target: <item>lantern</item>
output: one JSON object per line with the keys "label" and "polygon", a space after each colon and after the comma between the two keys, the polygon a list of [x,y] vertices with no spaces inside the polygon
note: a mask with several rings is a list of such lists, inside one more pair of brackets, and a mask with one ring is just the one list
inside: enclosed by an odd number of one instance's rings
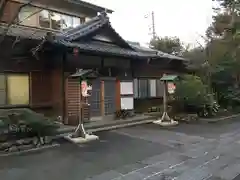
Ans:
{"label": "lantern", "polygon": [[73,51],[74,55],[77,56],[79,52],[78,48],[74,48]]}

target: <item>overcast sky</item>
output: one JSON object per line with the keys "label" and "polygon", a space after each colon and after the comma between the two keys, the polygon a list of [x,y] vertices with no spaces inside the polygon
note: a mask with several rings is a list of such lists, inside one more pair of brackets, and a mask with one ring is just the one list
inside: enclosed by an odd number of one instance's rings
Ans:
{"label": "overcast sky", "polygon": [[124,39],[132,41],[137,41],[143,44],[149,42],[150,38],[149,31],[151,24],[151,16],[148,18],[144,18],[144,16],[151,13],[151,11],[154,11],[155,15],[156,32],[158,36],[178,36],[183,42],[188,43],[196,44],[196,40],[201,41],[199,34],[204,35],[206,29],[211,22],[212,18],[212,4],[211,0],[120,0],[84,0],[113,10],[114,10],[113,14],[109,15],[112,25],[115,29]]}

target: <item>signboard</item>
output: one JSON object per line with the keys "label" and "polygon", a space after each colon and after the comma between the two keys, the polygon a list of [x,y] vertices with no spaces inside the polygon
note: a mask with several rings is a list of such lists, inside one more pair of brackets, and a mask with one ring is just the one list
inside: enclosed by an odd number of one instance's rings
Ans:
{"label": "signboard", "polygon": [[133,82],[120,82],[120,91],[121,95],[130,95],[134,94],[133,91]]}
{"label": "signboard", "polygon": [[121,100],[121,109],[130,110],[134,109],[134,98],[132,97],[122,97]]}
{"label": "signboard", "polygon": [[173,94],[175,91],[176,87],[174,83],[170,82],[168,83],[167,84],[168,88],[168,92],[169,94]]}
{"label": "signboard", "polygon": [[92,90],[92,86],[88,85],[87,82],[88,81],[82,81],[81,83],[81,87],[82,95],[83,97],[87,97],[90,96],[89,90],[90,92]]}

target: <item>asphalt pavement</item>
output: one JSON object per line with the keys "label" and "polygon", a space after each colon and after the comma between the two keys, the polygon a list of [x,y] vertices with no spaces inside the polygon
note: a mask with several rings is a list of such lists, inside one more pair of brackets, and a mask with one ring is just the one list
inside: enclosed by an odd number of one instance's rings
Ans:
{"label": "asphalt pavement", "polygon": [[112,131],[97,133],[101,140],[79,146],[64,142],[61,146],[41,152],[16,156],[0,158],[0,179],[3,180],[99,180],[234,180],[239,179],[240,169],[240,119],[238,120],[211,124],[193,125],[181,125],[171,128],[162,128],[156,125],[151,124],[119,129]]}

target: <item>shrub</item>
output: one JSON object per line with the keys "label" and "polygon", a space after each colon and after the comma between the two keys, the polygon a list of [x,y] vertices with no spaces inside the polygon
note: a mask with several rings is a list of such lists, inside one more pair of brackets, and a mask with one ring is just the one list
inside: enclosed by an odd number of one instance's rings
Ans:
{"label": "shrub", "polygon": [[214,98],[213,94],[208,94],[207,91],[207,87],[206,87],[198,76],[188,75],[184,75],[181,79],[181,80],[176,82],[176,90],[174,95],[176,103],[174,104],[178,106],[177,108],[181,110],[185,111],[189,113],[196,113],[200,116],[205,116],[203,117],[210,116],[214,116],[218,109],[218,105],[214,99]]}
{"label": "shrub", "polygon": [[15,139],[19,139],[27,137],[35,137],[39,138],[48,136],[53,135],[55,134],[57,129],[58,129],[58,125],[53,121],[47,118],[42,115],[35,112],[29,109],[11,109],[9,110],[4,110],[0,111],[0,133],[8,134],[8,137],[11,138]]}

